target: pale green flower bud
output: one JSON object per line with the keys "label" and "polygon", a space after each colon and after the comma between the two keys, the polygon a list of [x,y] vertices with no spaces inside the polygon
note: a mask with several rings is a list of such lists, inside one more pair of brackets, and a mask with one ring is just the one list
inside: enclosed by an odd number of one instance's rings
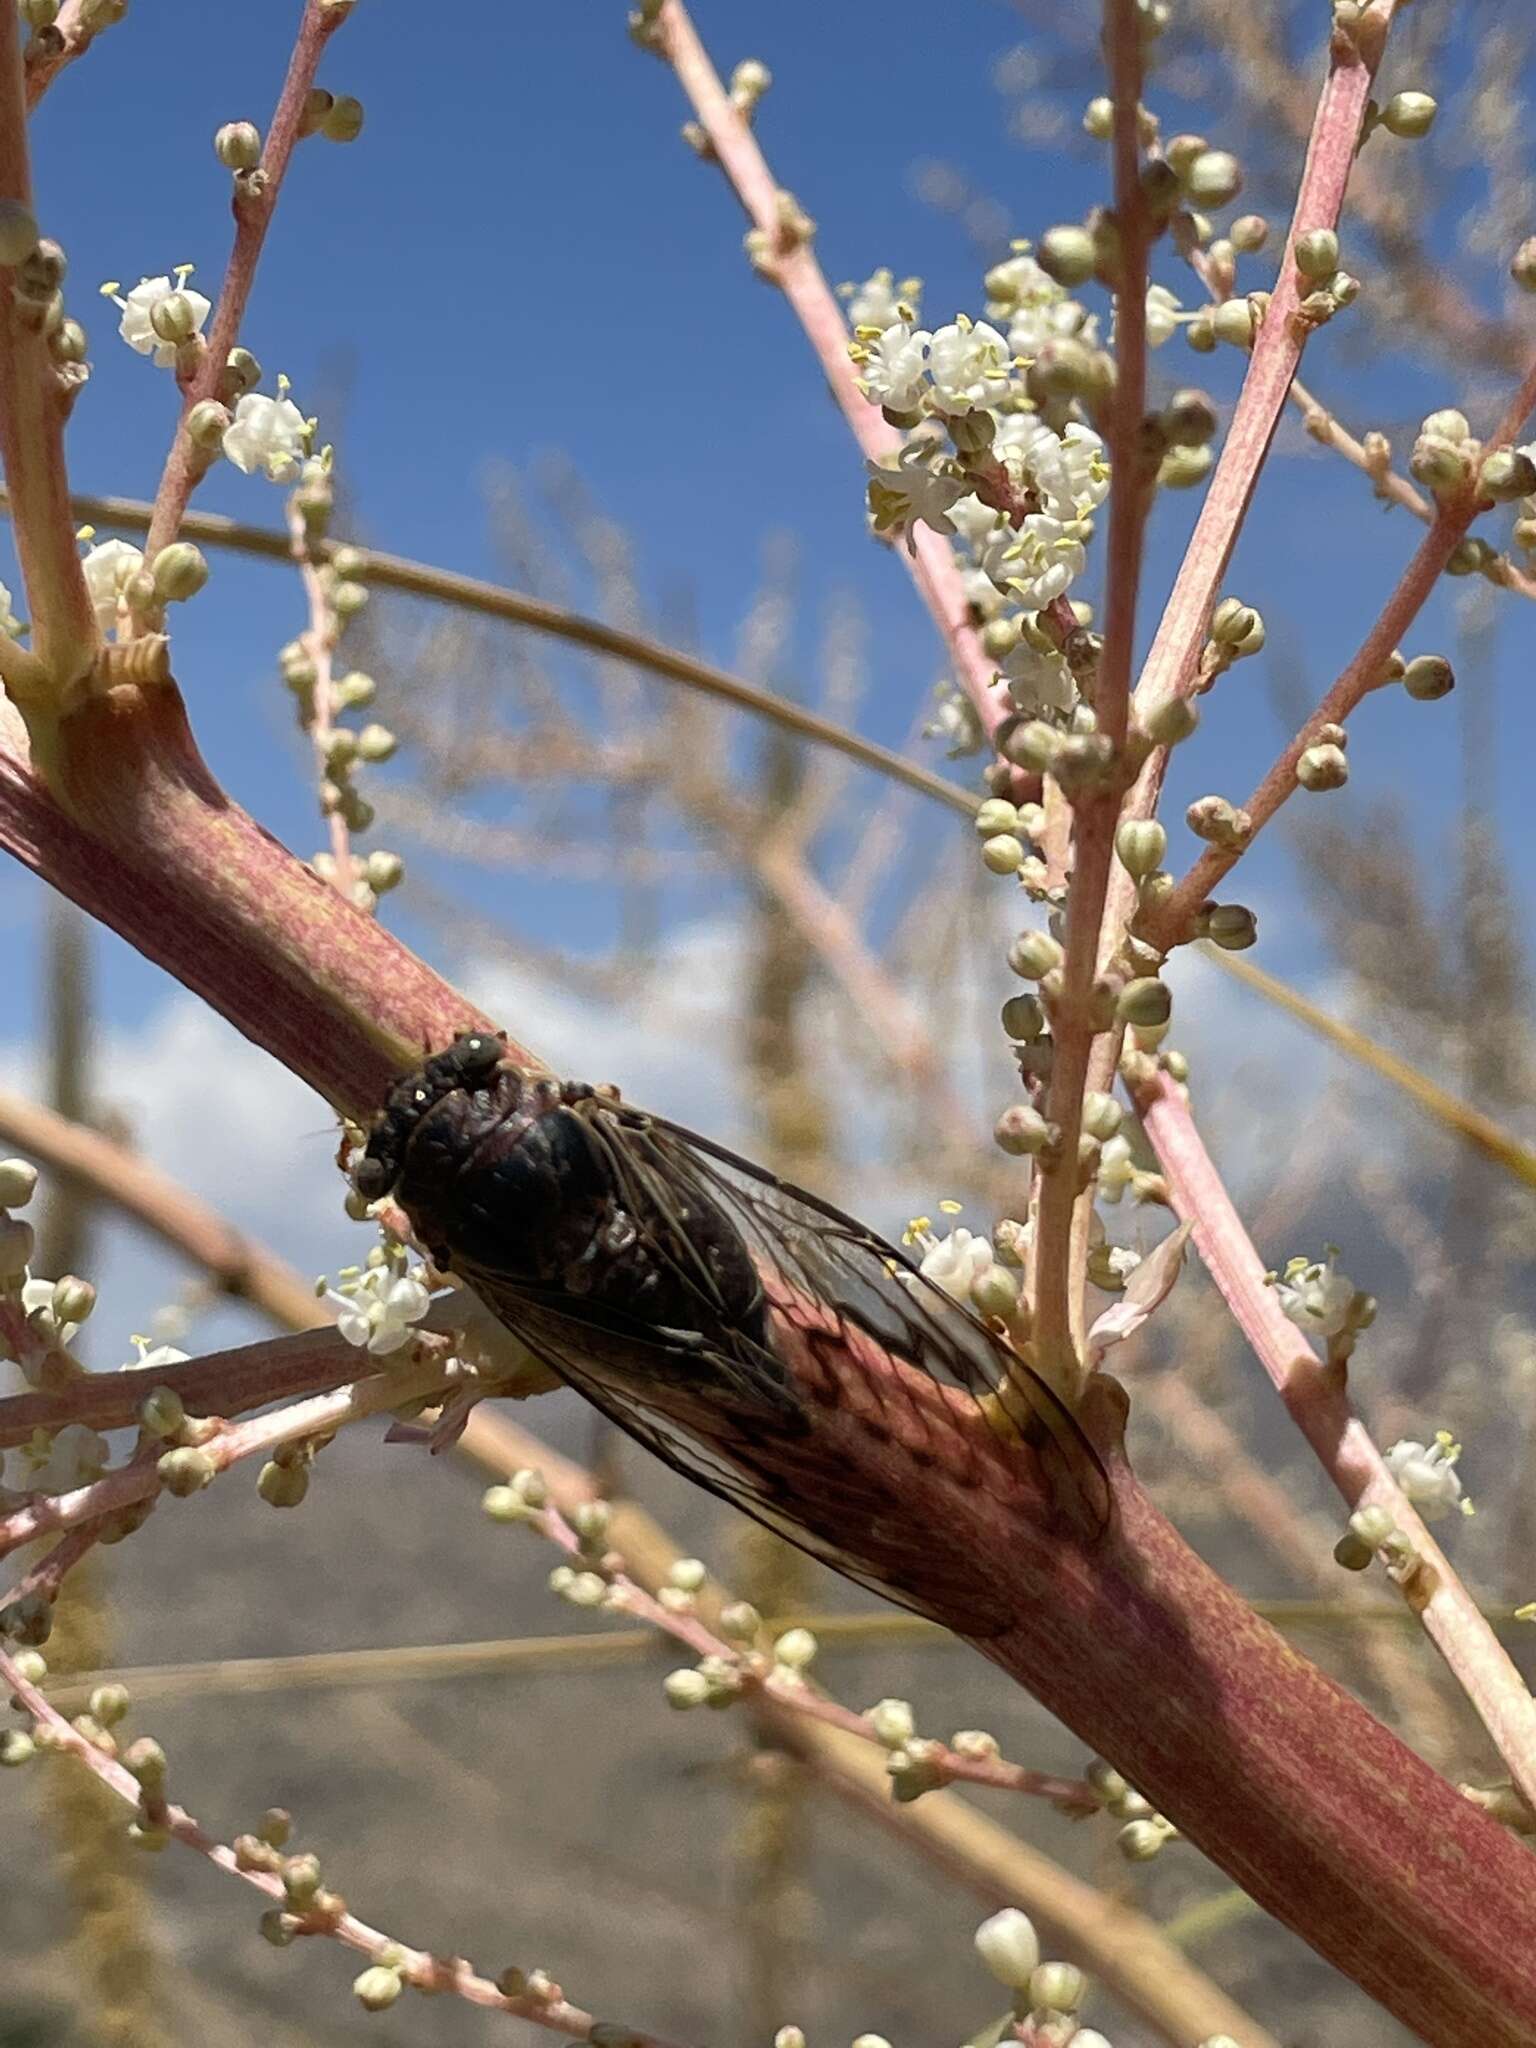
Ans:
{"label": "pale green flower bud", "polygon": [[1117,1014],[1121,1021],[1135,1026],[1154,1026],[1166,1023],[1171,1015],[1172,997],[1166,983],[1155,977],[1140,977],[1127,982],[1120,992],[1116,1004]]}
{"label": "pale green flower bud", "polygon": [[904,1700],[887,1698],[879,1701],[871,1708],[866,1716],[877,1739],[887,1748],[900,1748],[915,1735],[915,1722],[911,1706]]}
{"label": "pale green flower bud", "polygon": [[140,1407],[140,1424],[149,1435],[164,1439],[172,1438],[180,1432],[186,1420],[184,1402],[172,1387],[162,1386],[152,1390]]}
{"label": "pale green flower bud", "polygon": [[156,1462],[160,1482],[166,1491],[177,1497],[188,1497],[207,1487],[216,1476],[217,1468],[213,1460],[202,1450],[189,1446],[183,1446],[167,1452]]}
{"label": "pale green flower bud", "polygon": [[[1257,922],[1254,913],[1246,907],[1238,904],[1216,905],[1201,922],[1201,934],[1224,950],[1243,950],[1253,945],[1257,938]],[[1165,1056],[1165,1066],[1171,1061],[1172,1055]]]}
{"label": "pale green flower bud", "polygon": [[1329,228],[1319,228],[1304,233],[1297,238],[1293,251],[1296,267],[1304,279],[1320,281],[1331,277],[1339,268],[1340,247],[1337,234]]}
{"label": "pale green flower bud", "polygon": [[1441,655],[1429,654],[1415,657],[1405,665],[1402,676],[1403,686],[1408,694],[1417,701],[1434,701],[1450,693],[1455,683],[1454,669],[1448,659]]}
{"label": "pale green flower bud", "polygon": [[1145,731],[1154,744],[1165,747],[1173,747],[1191,735],[1198,726],[1199,714],[1195,705],[1186,697],[1173,697],[1158,707],[1146,722]]}
{"label": "pale green flower bud", "polygon": [[1409,90],[1397,93],[1388,101],[1381,115],[1381,124],[1391,133],[1403,139],[1419,139],[1430,131],[1438,110],[1437,101],[1427,93]]}
{"label": "pale green flower bud", "polygon": [[265,1463],[258,1474],[257,1489],[260,1498],[267,1504],[276,1508],[294,1507],[302,1503],[309,1489],[309,1472],[303,1464],[282,1464],[273,1460]]}
{"label": "pale green flower bud", "polygon": [[1068,2013],[1074,2012],[1080,2005],[1087,1989],[1084,1973],[1075,1966],[1062,1962],[1045,1962],[1036,1967],[1029,1980],[1028,1990],[1031,2010]]}
{"label": "pale green flower bud", "polygon": [[404,876],[404,862],[399,854],[383,850],[376,850],[367,856],[363,870],[363,878],[375,895],[382,895],[398,886]]}
{"label": "pale green flower bud", "polygon": [[220,163],[233,172],[248,172],[260,164],[262,149],[262,136],[255,124],[245,121],[225,123],[216,132],[214,140],[215,151]]}
{"label": "pale green flower bud", "polygon": [[814,1661],[819,1646],[813,1633],[808,1629],[794,1628],[779,1636],[774,1643],[774,1657],[776,1662],[796,1671],[804,1670]]}
{"label": "pale green flower bud", "polygon": [[1016,873],[1026,859],[1026,848],[1020,840],[1011,834],[999,834],[984,841],[981,850],[983,862],[990,872],[1001,875]]}
{"label": "pale green flower bud", "polygon": [[335,98],[320,124],[319,131],[325,139],[339,143],[355,141],[362,131],[364,123],[364,109],[360,100],[351,95],[340,95]]}
{"label": "pale green flower bud", "polygon": [[1246,348],[1251,344],[1255,329],[1253,310],[1246,298],[1231,298],[1218,305],[1210,316],[1210,326],[1215,339],[1230,345]]}
{"label": "pale green flower bud", "polygon": [[1157,484],[1166,489],[1184,489],[1193,488],[1203,481],[1213,467],[1214,457],[1212,447],[1207,446],[1176,446],[1169,449],[1160,462],[1157,473]]}
{"label": "pale green flower bud", "polygon": [[1167,440],[1174,446],[1203,447],[1214,438],[1218,424],[1215,408],[1206,393],[1195,389],[1178,390],[1163,408],[1159,416]]}
{"label": "pale green flower bud", "polygon": [[737,1601],[728,1604],[722,1611],[720,1617],[720,1631],[734,1642],[749,1642],[756,1638],[761,1628],[761,1617],[757,1609],[749,1602]]}
{"label": "pale green flower bud", "polygon": [[1025,979],[1038,980],[1060,965],[1064,956],[1061,944],[1048,933],[1037,930],[1025,930],[1016,937],[1009,950],[1008,963],[1013,972]]}
{"label": "pale green flower bud", "polygon": [[974,1941],[979,1957],[993,1976],[1010,1989],[1021,1991],[1029,1989],[1040,1961],[1039,1939],[1033,1924],[1023,1912],[1015,1908],[1006,1908],[991,1916],[976,1929]]}
{"label": "pale green flower bud", "polygon": [[31,1163],[19,1158],[0,1159],[0,1208],[12,1209],[24,1206],[32,1199],[38,1180],[38,1171]]}
{"label": "pale green flower bud", "polygon": [[1036,254],[1040,266],[1054,281],[1070,290],[1089,281],[1095,274],[1097,258],[1093,235],[1080,224],[1054,226],[1042,236]]}
{"label": "pale green flower bud", "polygon": [[1047,1019],[1043,1004],[1035,995],[1021,994],[1008,999],[1002,1007],[1001,1020],[1006,1034],[1016,1042],[1031,1043],[1040,1038],[1046,1028]]}
{"label": "pale green flower bud", "polygon": [[1124,821],[1117,830],[1115,843],[1117,856],[1128,873],[1139,879],[1157,870],[1163,861],[1167,846],[1166,829],[1154,819]]}
{"label": "pale green flower bud", "polygon": [[150,1795],[160,1793],[164,1785],[168,1769],[166,1756],[160,1744],[151,1737],[139,1737],[122,1752],[120,1760],[124,1767]]}
{"label": "pale green flower bud", "polygon": [[1097,96],[1089,101],[1084,112],[1082,125],[1086,133],[1095,140],[1106,141],[1112,137],[1114,108],[1112,100],[1106,96]]}
{"label": "pale green flower bud", "polygon": [[1123,1121],[1123,1112],[1120,1104],[1110,1095],[1091,1090],[1084,1093],[1082,1111],[1082,1127],[1089,1135],[1102,1142],[1116,1135]]}
{"label": "pale green flower bud", "polygon": [[1341,788],[1347,782],[1349,773],[1348,760],[1342,748],[1331,743],[1306,748],[1298,759],[1295,772],[1298,784],[1307,791],[1320,792]]}
{"label": "pale green flower bud", "polygon": [[353,1981],[352,1991],[366,2011],[383,2011],[394,2004],[403,1991],[403,1979],[396,1970],[378,1965],[372,1965],[361,1972]]}
{"label": "pale green flower bud", "polygon": [[704,1675],[694,1668],[682,1668],[669,1673],[663,1682],[663,1690],[668,1704],[678,1711],[687,1711],[705,1704],[709,1697],[710,1687]]}
{"label": "pale green flower bud", "polygon": [[1478,487],[1480,496],[1499,502],[1508,502],[1536,493],[1536,464],[1529,455],[1516,448],[1500,448],[1486,457],[1479,472]]}
{"label": "pale green flower bud", "polygon": [[184,602],[198,593],[209,579],[209,566],[201,551],[191,543],[178,541],[168,545],[155,556],[152,571],[155,595],[162,602]]}
{"label": "pale green flower bud", "polygon": [[1247,214],[1233,221],[1228,231],[1228,237],[1238,254],[1253,254],[1262,250],[1269,236],[1269,224],[1263,217],[1255,214]]}
{"label": "pale green flower bud", "polygon": [[32,1737],[21,1729],[11,1728],[0,1732],[0,1768],[17,1768],[29,1761],[36,1752],[36,1745]]}
{"label": "pale green flower bud", "polygon": [[997,835],[1015,833],[1019,824],[1019,811],[1015,805],[1003,799],[991,798],[981,803],[976,813],[975,828],[979,836],[985,840]]}
{"label": "pale green flower bud", "polygon": [[194,445],[204,452],[217,452],[221,447],[224,435],[232,423],[232,415],[227,407],[215,400],[203,400],[192,407],[185,420],[185,431]]}
{"label": "pale green flower bud", "polygon": [[1201,208],[1219,208],[1231,202],[1242,188],[1242,171],[1237,159],[1227,151],[1203,150],[1182,171],[1181,180],[1192,201]]}
{"label": "pale green flower bud", "polygon": [[1011,1270],[999,1264],[994,1264],[972,1281],[969,1293],[970,1305],[982,1319],[999,1318],[1006,1320],[1013,1316],[1019,1306],[1020,1286],[1017,1277]]}

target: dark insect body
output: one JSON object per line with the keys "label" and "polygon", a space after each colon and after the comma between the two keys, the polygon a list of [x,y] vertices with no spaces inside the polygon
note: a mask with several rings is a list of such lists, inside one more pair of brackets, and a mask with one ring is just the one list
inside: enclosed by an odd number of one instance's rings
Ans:
{"label": "dark insect body", "polygon": [[[583,1084],[527,1074],[508,1064],[495,1037],[465,1036],[391,1089],[353,1178],[369,1201],[392,1193],[437,1266],[458,1274],[537,1357],[663,1460],[853,1577],[919,1609],[938,1606],[976,1635],[997,1632],[1008,1619],[987,1589],[986,1564],[909,1512],[913,1477],[938,1464],[964,1485],[1030,1489],[1047,1518],[1091,1541],[1109,1520],[1108,1482],[1097,1456],[1069,1412],[985,1326],[920,1274],[909,1257],[835,1209],[696,1135]],[[986,1428],[980,1402],[1000,1417],[1005,1446]]]}

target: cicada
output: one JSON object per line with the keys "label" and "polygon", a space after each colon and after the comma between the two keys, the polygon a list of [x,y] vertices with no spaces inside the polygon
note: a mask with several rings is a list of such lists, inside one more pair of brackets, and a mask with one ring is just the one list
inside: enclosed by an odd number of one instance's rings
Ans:
{"label": "cicada", "polygon": [[1105,1468],[1070,1412],[995,1333],[923,1276],[909,1256],[834,1207],[684,1128],[621,1102],[615,1092],[519,1070],[492,1035],[464,1036],[391,1089],[352,1177],[368,1201],[392,1194],[437,1268],[457,1274],[537,1358],[659,1458],[852,1578],[981,1636],[1007,1625],[985,1565],[942,1528],[914,1526],[911,1480],[937,1464],[965,1487],[1016,1483],[989,1423],[1004,1417],[1010,1450],[1043,1513],[1080,1541],[1095,1539],[1110,1518]]}

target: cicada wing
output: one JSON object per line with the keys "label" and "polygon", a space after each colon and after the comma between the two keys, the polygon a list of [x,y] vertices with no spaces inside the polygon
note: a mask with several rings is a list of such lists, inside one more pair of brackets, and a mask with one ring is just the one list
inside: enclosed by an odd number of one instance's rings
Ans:
{"label": "cicada wing", "polygon": [[[923,1275],[909,1255],[816,1195],[785,1182],[720,1146],[663,1118],[603,1103],[597,1113],[615,1124],[610,1144],[618,1174],[630,1176],[638,1196],[685,1185],[726,1213],[761,1263],[807,1299],[823,1305],[890,1354],[939,1382],[963,1389],[995,1416],[997,1407],[1031,1446],[1060,1511],[1081,1536],[1102,1534],[1112,1513],[1112,1494],[1103,1462],[1070,1410],[1049,1385],[969,1311]],[[892,1399],[900,1399],[899,1382],[884,1389]]]}
{"label": "cicada wing", "polygon": [[[661,1344],[651,1328],[567,1311],[556,1297],[507,1286],[492,1275],[467,1271],[463,1275],[527,1348],[596,1409],[663,1463],[842,1576],[912,1612],[943,1614],[947,1624],[977,1639],[996,1634],[1008,1625],[1009,1611],[984,1571],[970,1555],[949,1559],[943,1546],[914,1531],[926,1600],[876,1574],[848,1553],[832,1530],[815,1527],[818,1514],[839,1527],[861,1531],[894,1518],[888,1491],[841,1465],[830,1485],[803,1415],[796,1408],[780,1414],[771,1435],[757,1406],[745,1426],[708,1391],[712,1361],[697,1346]],[[697,1401],[695,1422],[675,1422],[670,1408],[686,1412]]]}

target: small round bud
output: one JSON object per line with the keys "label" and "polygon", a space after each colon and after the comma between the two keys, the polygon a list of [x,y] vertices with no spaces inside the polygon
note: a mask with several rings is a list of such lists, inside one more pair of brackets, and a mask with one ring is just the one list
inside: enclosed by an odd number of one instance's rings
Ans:
{"label": "small round bud", "polygon": [[1207,843],[1229,849],[1242,847],[1252,835],[1252,820],[1249,813],[1232,805],[1227,799],[1212,795],[1197,800],[1190,805],[1186,813],[1186,822],[1193,833]]}
{"label": "small round bud", "polygon": [[278,1508],[294,1507],[302,1503],[309,1489],[309,1472],[303,1464],[281,1464],[274,1460],[264,1464],[258,1474],[257,1489],[260,1498],[269,1505]]}
{"label": "small round bud", "polygon": [[1129,1025],[1151,1027],[1166,1023],[1171,1016],[1172,996],[1167,984],[1155,977],[1140,977],[1127,982],[1121,990],[1116,1003],[1116,1014],[1121,1021]]}
{"label": "small round bud", "polygon": [[1248,643],[1256,632],[1262,632],[1262,622],[1256,610],[1233,596],[1221,600],[1213,610],[1211,622],[1211,638],[1217,645],[1246,653],[1250,651]]}
{"label": "small round bud", "polygon": [[[1253,912],[1245,906],[1233,904],[1215,906],[1202,921],[1202,934],[1223,950],[1244,950],[1257,942],[1257,921]],[[1164,1064],[1169,1065],[1173,1055],[1166,1055]]]}
{"label": "small round bud", "polygon": [[292,1903],[302,1909],[312,1902],[321,1885],[322,1873],[318,1857],[310,1851],[286,1858],[281,1873],[285,1892]]}
{"label": "small round bud", "polygon": [[663,1691],[668,1704],[677,1711],[688,1711],[707,1703],[711,1690],[707,1680],[696,1668],[682,1668],[669,1673],[663,1681]]}
{"label": "small round bud", "polygon": [[866,1717],[877,1740],[890,1749],[900,1748],[912,1739],[916,1731],[912,1708],[908,1702],[893,1698],[879,1700],[868,1712]]}
{"label": "small round bud", "polygon": [[1001,834],[984,841],[981,849],[983,864],[994,874],[1004,875],[1018,872],[1026,857],[1026,848],[1018,838],[1010,834]]}
{"label": "small round bud", "polygon": [[1097,265],[1097,253],[1093,235],[1081,225],[1061,225],[1050,229],[1042,236],[1036,254],[1040,266],[1054,281],[1070,290],[1087,282],[1094,276]]}
{"label": "small round bud", "polygon": [[216,132],[214,139],[215,152],[221,164],[233,172],[246,172],[256,168],[260,161],[262,150],[262,139],[259,129],[251,122],[239,121],[224,124]]}
{"label": "small round bud", "polygon": [[776,1638],[773,1648],[775,1662],[797,1671],[805,1669],[813,1662],[819,1647],[815,1635],[808,1629],[794,1628]]}
{"label": "small round bud", "polygon": [[394,2004],[403,1991],[403,1978],[397,1970],[374,1964],[362,1971],[353,1981],[352,1991],[366,2011],[383,2011]]}
{"label": "small round bud", "polygon": [[1214,352],[1217,342],[1213,318],[1204,313],[1197,313],[1184,326],[1184,336],[1186,344],[1193,352],[1204,354]]}
{"label": "small round bud", "polygon": [[377,895],[383,895],[399,885],[404,875],[404,862],[399,854],[383,850],[376,850],[368,855],[364,864],[363,876],[369,888]]}
{"label": "small round bud", "polygon": [[1048,932],[1031,929],[1019,933],[1008,950],[1008,963],[1012,971],[1024,979],[1039,980],[1062,963],[1064,949]]}
{"label": "small round bud", "polygon": [[1004,1265],[994,1264],[973,1280],[969,1293],[970,1305],[983,1320],[993,1318],[1010,1319],[1019,1308],[1020,1284],[1014,1273]]}
{"label": "small round bud", "polygon": [[382,724],[372,723],[362,728],[357,735],[357,754],[365,762],[380,763],[389,759],[396,750],[398,742],[395,734]]}
{"label": "small round bud", "polygon": [[732,1641],[752,1642],[761,1630],[761,1617],[756,1608],[748,1602],[737,1601],[728,1604],[721,1612],[719,1619],[720,1631]]}
{"label": "small round bud", "polygon": [[224,434],[233,422],[229,408],[212,399],[201,401],[191,408],[184,423],[186,433],[195,446],[205,452],[215,452],[221,447]]}
{"label": "small round bud", "polygon": [[196,314],[189,298],[182,292],[172,291],[155,300],[150,309],[150,323],[153,333],[161,341],[175,346],[190,340],[197,330]]}
{"label": "small round bud", "polygon": [[1037,1933],[1027,1915],[1015,1908],[1006,1908],[991,1916],[976,1929],[974,1943],[981,1960],[994,1977],[1010,1989],[1021,1991],[1029,1989],[1040,1960],[1040,1947]]}
{"label": "small round bud", "polygon": [[1001,1150],[1012,1157],[1038,1154],[1050,1143],[1053,1128],[1037,1110],[1027,1105],[1011,1105],[998,1119],[994,1129],[994,1141]]}
{"label": "small round bud", "polygon": [[1446,563],[1446,574],[1464,576],[1485,572],[1497,562],[1497,555],[1489,544],[1479,537],[1468,536],[1459,543]]}
{"label": "small round bud", "polygon": [[1516,250],[1510,264],[1510,275],[1517,286],[1528,292],[1536,291],[1536,235],[1523,241]]}
{"label": "small round bud", "polygon": [[1230,298],[1216,307],[1210,317],[1211,330],[1216,340],[1235,346],[1246,348],[1252,343],[1255,326],[1253,310],[1246,298]]}
{"label": "small round bud", "polygon": [[1040,1038],[1046,1027],[1046,1012],[1038,997],[1026,993],[1009,998],[1002,1007],[1001,1020],[1005,1033],[1016,1042],[1031,1043]]}
{"label": "small round bud", "polygon": [[1091,1090],[1084,1093],[1082,1109],[1082,1127],[1093,1138],[1105,1142],[1116,1135],[1123,1121],[1123,1112],[1120,1104],[1112,1096]]}
{"label": "small round bud", "polygon": [[38,1170],[29,1162],[19,1158],[0,1159],[0,1208],[12,1209],[24,1206],[32,1199],[38,1180]]}
{"label": "small round bud", "polygon": [[1107,96],[1097,96],[1089,101],[1084,111],[1082,125],[1086,133],[1095,140],[1108,141],[1113,135],[1114,102]]}
{"label": "small round bud", "polygon": [[1177,745],[1194,732],[1199,722],[1198,709],[1189,698],[1173,697],[1157,707],[1145,724],[1146,735],[1156,745],[1170,747]]}
{"label": "small round bud", "polygon": [[1115,842],[1117,856],[1125,870],[1138,880],[1160,868],[1166,852],[1167,836],[1165,828],[1155,819],[1135,820],[1125,820],[1117,830]]}
{"label": "small round bud", "polygon": [[1156,482],[1163,489],[1187,489],[1196,487],[1206,478],[1214,464],[1214,451],[1208,446],[1177,446],[1170,448],[1159,463]]}
{"label": "small round bud", "polygon": [[369,593],[366,586],[353,581],[342,581],[335,586],[331,594],[331,604],[338,617],[345,619],[353,616],[364,608],[368,601]]}
{"label": "small round bud", "polygon": [[529,1521],[533,1512],[519,1490],[511,1485],[497,1485],[486,1489],[481,1498],[481,1510],[492,1520],[504,1523],[521,1523]]}
{"label": "small round bud", "polygon": [[[1149,1862],[1165,1848],[1169,1839],[1168,1829],[1154,1820],[1139,1819],[1128,1822],[1116,1835],[1116,1845],[1121,1855],[1129,1862]],[[1083,2036],[1079,2033],[1073,2040],[1079,2043]]]}
{"label": "small round bud", "polygon": [[351,95],[340,95],[335,98],[320,124],[319,132],[327,140],[338,143],[348,143],[355,140],[361,134],[364,124],[364,109],[360,100]]}
{"label": "small round bud", "polygon": [[260,382],[262,373],[260,363],[249,350],[238,346],[229,350],[224,373],[221,379],[221,396],[226,392],[235,399],[254,390]]}
{"label": "small round bud", "polygon": [[332,688],[338,709],[358,708],[371,702],[375,695],[377,686],[374,678],[361,671],[351,671],[340,679]]}
{"label": "small round bud", "polygon": [[1061,1962],[1046,1962],[1039,1965],[1030,1976],[1028,1990],[1031,2008],[1037,2011],[1072,2013],[1080,2006],[1087,1989],[1084,1973],[1075,1966]]}
{"label": "small round bud", "polygon": [[158,1794],[164,1785],[167,1773],[167,1759],[161,1745],[151,1737],[139,1737],[122,1752],[120,1760],[123,1766],[150,1795]]}
{"label": "small round bud", "polygon": [[668,1580],[672,1585],[689,1594],[697,1593],[705,1584],[708,1574],[707,1568],[701,1559],[693,1558],[681,1558],[674,1561],[668,1572]]}
{"label": "small round bud", "polygon": [[1304,750],[1297,761],[1295,773],[1298,784],[1307,791],[1320,792],[1341,788],[1347,782],[1349,773],[1348,759],[1342,748],[1333,744],[1313,745]]}
{"label": "small round bud", "polygon": [[191,543],[179,541],[171,543],[159,551],[152,566],[155,595],[162,602],[182,602],[188,600],[204,587],[209,577],[209,566],[201,550]]}
{"label": "small round bud", "polygon": [[1459,444],[1471,439],[1470,424],[1465,414],[1456,408],[1447,407],[1436,410],[1424,418],[1420,430],[1422,435]]}
{"label": "small round bud", "polygon": [[1263,217],[1256,214],[1247,214],[1234,219],[1228,230],[1228,237],[1234,249],[1240,254],[1257,254],[1264,246],[1269,236],[1269,224]]}
{"label": "small round bud", "polygon": [[306,95],[300,117],[298,132],[301,138],[318,132],[334,103],[334,95],[322,88],[311,88]]}
{"label": "small round bud", "polygon": [[1181,172],[1181,181],[1190,198],[1201,208],[1219,208],[1231,202],[1242,188],[1242,171],[1237,159],[1228,152],[1207,149],[1199,151]]}
{"label": "small round bud", "polygon": [[37,247],[39,237],[36,219],[28,208],[17,199],[0,199],[0,264],[11,267],[22,264]]}
{"label": "small round bud", "polygon": [[1015,833],[1019,825],[1019,810],[1014,804],[1003,799],[993,798],[982,802],[977,810],[974,823],[978,835],[984,840],[1000,834]]}
{"label": "small round bud", "polygon": [[1216,433],[1218,422],[1214,406],[1206,393],[1187,387],[1176,392],[1159,414],[1159,420],[1170,444],[1177,446],[1198,447],[1208,444]]}
{"label": "small round bud", "polygon": [[275,1947],[290,1946],[297,1936],[297,1929],[292,1916],[274,1907],[262,1914],[258,1924],[262,1938]]}
{"label": "small round bud", "polygon": [[1406,664],[1402,676],[1403,687],[1410,696],[1418,701],[1434,701],[1450,693],[1455,684],[1454,671],[1450,662],[1443,655],[1428,654],[1415,657]]}
{"label": "small round bud", "polygon": [[128,1712],[131,1702],[128,1688],[118,1683],[109,1683],[93,1688],[89,1696],[88,1709],[91,1716],[104,1730],[120,1724]]}
{"label": "small round bud", "polygon": [[1419,139],[1430,131],[1438,110],[1437,101],[1429,94],[1411,90],[1397,93],[1388,101],[1381,114],[1381,125],[1394,135],[1404,139]]}
{"label": "small round bud", "polygon": [[190,1446],[183,1446],[167,1452],[156,1462],[160,1484],[175,1497],[189,1497],[208,1486],[216,1475],[217,1467],[204,1451]]}
{"label": "small round bud", "polygon": [[1536,494],[1536,464],[1529,455],[1516,448],[1500,448],[1489,454],[1480,467],[1478,479],[1479,496],[1498,502],[1506,502]]}
{"label": "small round bud", "polygon": [[1340,246],[1337,234],[1331,228],[1317,228],[1297,236],[1293,251],[1296,268],[1305,280],[1322,281],[1332,277],[1339,267]]}

